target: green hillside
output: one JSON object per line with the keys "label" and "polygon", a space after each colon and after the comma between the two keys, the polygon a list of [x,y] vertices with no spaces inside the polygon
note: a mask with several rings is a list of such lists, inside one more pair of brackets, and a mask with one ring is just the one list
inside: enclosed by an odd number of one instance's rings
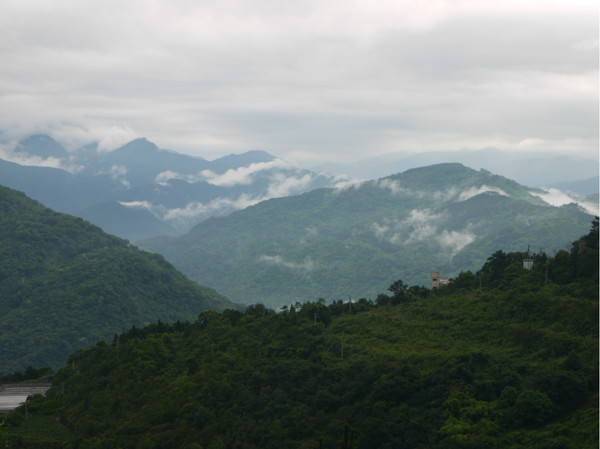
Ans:
{"label": "green hillside", "polygon": [[[556,448],[598,448],[598,220],[590,233],[554,257],[536,254],[532,271],[523,268],[524,253],[494,252],[477,273],[464,272],[448,287],[433,291],[394,282],[388,295],[380,294],[375,301],[362,299],[354,303],[315,301],[278,314],[260,305],[249,306],[246,311],[202,312],[194,323],[158,324],[126,332],[111,341],[74,354],[56,376],[47,397],[30,398],[26,418],[24,406],[7,416],[5,438],[26,447],[131,448],[395,448],[494,448],[501,449]],[[73,435],[52,436],[60,427],[51,417],[56,416]],[[23,427],[35,430],[35,436],[24,436]]]}
{"label": "green hillside", "polygon": [[77,349],[89,346],[135,325],[140,326],[158,320],[171,321],[193,319],[200,311],[209,309],[222,310],[231,303],[211,289],[199,286],[174,269],[162,256],[146,253],[78,218],[55,212],[28,198],[23,193],[0,187],[0,373],[21,370],[29,365],[58,367],[63,364],[69,354]]}
{"label": "green hillside", "polygon": [[237,302],[249,304],[259,302],[273,306],[313,300],[321,296],[337,299],[376,295],[381,287],[400,277],[411,284],[428,285],[430,271],[439,271],[446,276],[453,276],[474,266],[480,266],[494,250],[519,251],[542,248],[549,253],[564,248],[586,231],[591,217],[575,205],[552,207],[515,182],[483,170],[476,171],[457,164],[441,164],[412,170],[390,177],[337,189],[320,189],[298,196],[269,200],[222,218],[206,220],[181,237],[155,239],[139,242],[142,247],[162,254],[179,269],[203,285],[210,285]]}

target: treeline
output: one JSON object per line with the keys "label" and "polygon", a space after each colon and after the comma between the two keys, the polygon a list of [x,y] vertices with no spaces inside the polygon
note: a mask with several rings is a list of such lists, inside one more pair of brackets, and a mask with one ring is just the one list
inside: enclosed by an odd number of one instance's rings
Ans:
{"label": "treeline", "polygon": [[[133,328],[91,348],[74,353],[56,375],[47,396],[28,400],[28,418],[23,407],[6,416],[4,439],[14,447],[128,448],[445,448],[598,448],[598,282],[581,261],[597,250],[597,219],[589,235],[574,243],[581,248],[567,253],[571,276],[558,282],[550,268],[557,257],[534,261],[534,270],[524,270],[518,256],[493,254],[479,271],[473,274],[474,285],[455,285],[432,292],[397,281],[374,300],[336,301],[328,305],[325,300],[291,305],[281,314],[256,303],[245,310],[203,311],[194,322],[157,323],[141,328]],[[62,437],[50,437],[39,430],[26,435],[18,430],[45,415],[47,429],[58,426],[54,416],[71,432]]]}
{"label": "treeline", "polygon": [[44,379],[51,380],[54,373],[51,367],[33,368],[32,366],[28,366],[26,370],[22,372],[18,371],[10,374],[2,375],[0,372],[0,386],[5,383],[16,382],[22,382],[26,381],[33,380],[39,381]]}

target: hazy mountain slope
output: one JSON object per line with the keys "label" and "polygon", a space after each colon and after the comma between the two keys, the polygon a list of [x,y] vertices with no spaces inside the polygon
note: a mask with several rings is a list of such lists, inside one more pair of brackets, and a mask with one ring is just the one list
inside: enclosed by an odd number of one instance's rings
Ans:
{"label": "hazy mountain slope", "polygon": [[150,212],[142,208],[131,208],[124,206],[118,202],[114,201],[95,203],[94,205],[79,211],[78,215],[88,221],[98,226],[107,233],[113,234],[129,240],[134,241],[140,238],[149,238],[158,235],[167,235],[175,233],[173,228],[159,219]]}
{"label": "hazy mountain slope", "polygon": [[140,138],[132,141],[111,152],[89,152],[80,154],[86,173],[111,172],[120,169],[119,177],[130,186],[153,183],[157,175],[166,170],[189,174],[196,173],[209,167],[211,163],[201,158],[188,156],[160,149],[153,143],[144,138]]}
{"label": "hazy mountain slope", "polygon": [[15,149],[15,153],[20,153],[26,155],[39,157],[43,159],[52,158],[58,159],[69,158],[69,153],[65,148],[49,136],[42,134],[36,134],[29,136],[19,142]]}
{"label": "hazy mountain slope", "polygon": [[587,195],[598,194],[600,179],[598,176],[593,177],[576,181],[564,182],[549,183],[546,187],[553,187],[560,190],[564,192],[572,193],[582,195]]}
{"label": "hazy mountain slope", "polygon": [[78,218],[55,212],[28,198],[22,193],[2,187],[0,193],[0,372],[8,372],[30,366],[61,365],[69,353],[92,344],[97,340],[111,338],[113,334],[131,326],[159,320],[169,321],[192,319],[202,310],[213,309],[221,310],[232,304],[212,289],[199,286],[182,275],[160,256],[146,253]]}
{"label": "hazy mountain slope", "polygon": [[[160,149],[153,143],[145,139],[137,139],[111,152],[101,151],[93,145],[70,152],[48,136],[36,135],[23,140],[13,151],[12,157],[24,165],[0,161],[0,179],[6,186],[20,190],[54,209],[86,218],[110,232],[133,241],[163,234],[181,234],[197,223],[213,216],[222,216],[269,198],[287,196],[334,184],[334,178],[298,168],[263,151],[251,151],[238,155],[230,155],[212,161]],[[59,166],[66,169],[29,166],[33,164]]]}
{"label": "hazy mountain slope", "polygon": [[141,242],[141,246],[162,254],[182,271],[203,284],[212,286],[238,302],[276,305],[316,299],[320,296],[330,299],[346,298],[351,295],[371,297],[399,277],[407,283],[429,285],[430,271],[441,271],[444,276],[452,276],[482,263],[490,252],[500,249],[507,251],[544,248],[547,252],[562,248],[587,230],[591,217],[574,206],[552,207],[515,182],[485,171],[476,171],[457,164],[442,164],[408,171],[398,175],[341,189],[321,189],[297,196],[267,201],[225,217],[206,220],[181,237],[153,239]]}
{"label": "hazy mountain slope", "polygon": [[[517,152],[503,151],[493,148],[486,148],[481,150],[441,151],[411,154],[400,152],[371,157],[353,163],[339,164],[330,163],[317,166],[313,170],[347,175],[364,179],[370,179],[388,176],[401,171],[433,164],[451,162],[458,162],[477,170],[483,168],[514,180],[529,187],[543,186],[547,187],[553,186],[557,183],[578,181],[597,176],[599,171],[598,160],[569,155],[543,155],[533,152]],[[596,193],[599,189],[597,184],[592,191],[575,191],[580,194]]]}

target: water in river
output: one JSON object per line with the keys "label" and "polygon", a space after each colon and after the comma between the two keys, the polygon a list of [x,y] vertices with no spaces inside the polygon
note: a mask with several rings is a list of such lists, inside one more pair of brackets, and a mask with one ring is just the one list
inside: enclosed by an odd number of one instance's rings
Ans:
{"label": "water in river", "polygon": [[0,385],[0,413],[6,413],[24,403],[29,395],[37,394],[38,393],[45,394],[51,385],[50,383],[10,383],[6,384]]}

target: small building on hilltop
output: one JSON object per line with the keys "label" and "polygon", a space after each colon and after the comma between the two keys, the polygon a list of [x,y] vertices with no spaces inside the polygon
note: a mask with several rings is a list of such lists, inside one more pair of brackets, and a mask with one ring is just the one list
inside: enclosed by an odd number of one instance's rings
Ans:
{"label": "small building on hilltop", "polygon": [[431,288],[434,289],[439,288],[441,287],[449,284],[450,280],[449,278],[442,278],[440,272],[431,272]]}

